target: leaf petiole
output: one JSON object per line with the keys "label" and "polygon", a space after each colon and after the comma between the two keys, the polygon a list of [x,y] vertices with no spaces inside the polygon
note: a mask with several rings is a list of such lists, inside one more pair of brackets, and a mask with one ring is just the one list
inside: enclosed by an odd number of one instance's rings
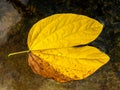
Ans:
{"label": "leaf petiole", "polygon": [[26,53],[30,52],[30,50],[28,50],[24,51],[16,52],[8,54],[8,58],[9,57],[13,55],[19,54]]}

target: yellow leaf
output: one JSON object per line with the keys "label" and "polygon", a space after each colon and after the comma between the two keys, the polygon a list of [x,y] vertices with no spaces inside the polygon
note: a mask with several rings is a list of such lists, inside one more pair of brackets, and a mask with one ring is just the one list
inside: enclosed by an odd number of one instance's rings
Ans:
{"label": "yellow leaf", "polygon": [[92,74],[99,68],[103,65],[107,63],[109,59],[109,56],[97,49],[97,48],[89,46],[82,46],[76,48],[72,46],[80,45],[84,45],[89,43],[96,39],[102,31],[103,25],[97,21],[93,19],[83,15],[80,15],[68,13],[69,14],[57,14],[47,17],[46,18],[39,21],[35,24],[33,26],[30,31],[28,35],[28,39],[27,43],[28,43],[29,50],[15,53],[9,54],[9,56],[22,53],[29,52],[28,62],[30,66],[35,73],[47,78],[51,78],[57,81],[61,82],[65,82],[73,80],[80,80],[85,78]]}
{"label": "yellow leaf", "polygon": [[[46,68],[50,67],[54,68],[54,72],[57,72],[55,73],[51,72],[41,73],[41,67],[37,67],[40,66],[41,66],[40,60],[37,59],[36,62],[38,65],[33,66],[39,70],[36,70],[38,74],[43,75],[41,76],[52,78],[60,82],[65,82],[73,80],[78,80],[83,79],[95,72],[95,71],[103,65],[108,62],[109,58],[106,54],[98,50],[97,48],[89,46],[83,46],[85,47],[73,48],[69,48],[53,49],[37,51],[32,51],[32,53],[33,53],[37,56],[42,60],[44,61],[41,62],[46,62],[49,63],[49,66],[43,67],[42,70],[43,72]],[[56,77],[56,75],[58,76],[60,77]],[[59,76],[63,75],[62,76],[62,77]],[[31,63],[30,61],[29,63]],[[49,69],[50,71],[50,68]]]}
{"label": "yellow leaf", "polygon": [[71,14],[56,14],[54,15],[53,15],[41,20],[34,25],[30,31],[29,35],[28,36],[28,46],[30,50],[38,50],[54,48],[60,48],[69,47],[73,46],[86,44],[96,39],[101,32],[103,27],[103,25],[97,21],[93,19],[83,15]]}

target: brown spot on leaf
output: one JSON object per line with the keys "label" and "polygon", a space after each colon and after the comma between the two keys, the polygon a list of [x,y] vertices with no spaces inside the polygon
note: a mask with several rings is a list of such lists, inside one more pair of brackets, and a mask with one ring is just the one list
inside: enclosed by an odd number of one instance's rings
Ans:
{"label": "brown spot on leaf", "polygon": [[73,80],[72,79],[62,74],[54,69],[49,63],[35,55],[31,53],[29,53],[28,61],[29,65],[32,69],[34,73],[38,74],[46,78],[51,78],[55,80],[61,82],[65,82]]}

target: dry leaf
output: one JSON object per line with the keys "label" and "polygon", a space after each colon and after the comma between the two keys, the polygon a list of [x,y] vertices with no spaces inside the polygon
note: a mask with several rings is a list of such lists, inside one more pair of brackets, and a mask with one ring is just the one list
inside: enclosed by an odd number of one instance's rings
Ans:
{"label": "dry leaf", "polygon": [[[57,81],[61,82],[65,82],[75,80],[80,80],[85,78],[94,73],[96,70],[109,61],[109,56],[97,49],[97,48],[89,46],[84,46],[76,48],[72,46],[80,45],[84,45],[89,43],[96,39],[102,31],[103,25],[97,21],[93,19],[83,15],[80,15],[68,13],[69,14],[57,14],[47,17],[46,18],[39,21],[35,24],[34,24],[29,33],[28,38],[28,44],[29,50],[23,52],[27,52],[30,51],[28,61],[30,66],[35,73],[47,78],[51,78]],[[15,54],[14,52],[13,55]]]}
{"label": "dry leaf", "polygon": [[108,62],[109,58],[108,56],[94,47],[87,46],[76,48],[72,48],[72,46],[81,45],[86,44],[96,39],[101,32],[103,27],[103,25],[97,21],[93,19],[86,16],[74,14],[56,14],[41,20],[34,25],[30,31],[29,35],[28,36],[28,46],[31,52],[28,59],[29,63],[35,73],[36,73],[43,76],[43,77],[52,78],[60,82],[65,82],[73,80],[78,80],[83,79],[95,72],[95,71],[103,65]]}

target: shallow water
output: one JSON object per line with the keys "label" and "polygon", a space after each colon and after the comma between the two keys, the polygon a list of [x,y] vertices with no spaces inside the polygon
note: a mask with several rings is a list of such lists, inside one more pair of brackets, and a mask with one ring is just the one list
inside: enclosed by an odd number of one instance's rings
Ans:
{"label": "shallow water", "polygon": [[[74,1],[70,0],[65,0],[57,1],[59,0],[54,0],[50,2],[49,0],[41,0],[41,2],[38,2],[39,0],[34,1],[30,0],[12,0],[15,1],[22,1],[18,3],[20,4],[15,4],[15,2],[8,2],[5,0],[0,0],[0,90],[59,90],[112,90],[119,90],[120,86],[120,18],[119,14],[120,10],[119,4],[119,0],[114,1],[100,0],[100,2],[96,2],[95,0],[86,1],[82,0],[78,0]],[[99,70],[89,77],[83,80],[64,83],[60,83],[53,80],[44,78],[33,73],[31,69],[28,65],[27,58],[28,54],[22,54],[9,57],[10,58],[7,57],[8,53],[13,52],[25,50],[27,50],[27,36],[30,29],[33,24],[39,20],[47,16],[51,15],[55,13],[62,13],[64,12],[68,12],[72,13],[83,14],[94,18],[104,23],[105,25],[104,29],[102,33],[98,38],[97,40],[90,44],[99,48],[103,51],[107,53],[111,58],[111,60],[105,65],[99,69]],[[114,5],[114,8],[110,8],[113,7]]]}

